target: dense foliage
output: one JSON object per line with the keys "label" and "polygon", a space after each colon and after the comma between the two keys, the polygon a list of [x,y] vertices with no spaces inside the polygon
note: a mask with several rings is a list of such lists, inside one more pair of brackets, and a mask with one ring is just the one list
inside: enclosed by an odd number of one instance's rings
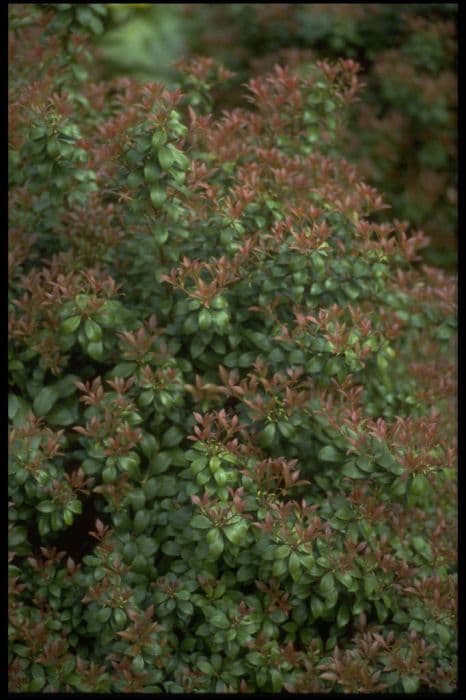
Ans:
{"label": "dense foliage", "polygon": [[451,266],[455,264],[457,219],[457,186],[456,163],[457,135],[456,21],[457,5],[453,3],[357,3],[353,4],[285,3],[274,4],[234,3],[222,4],[183,5],[187,22],[186,43],[192,52],[215,56],[238,74],[237,87],[248,78],[272,68],[275,63],[303,65],[321,58],[352,58],[360,63],[365,87],[362,100],[351,110],[345,153],[357,166],[367,182],[383,191],[396,216],[424,229],[432,238],[431,246],[424,251],[424,259],[431,263]]}
{"label": "dense foliage", "polygon": [[11,420],[9,474],[9,674],[11,691],[72,692],[453,692],[456,684],[456,457],[455,372],[456,282],[453,275],[422,263],[418,253],[428,241],[402,221],[379,221],[386,202],[341,155],[340,123],[359,89],[358,64],[350,59],[311,63],[299,71],[279,66],[247,83],[245,106],[212,114],[212,91],[235,76],[209,58],[180,63],[179,90],[123,78],[94,83],[87,35],[101,32],[105,5],[10,5],[9,416]]}

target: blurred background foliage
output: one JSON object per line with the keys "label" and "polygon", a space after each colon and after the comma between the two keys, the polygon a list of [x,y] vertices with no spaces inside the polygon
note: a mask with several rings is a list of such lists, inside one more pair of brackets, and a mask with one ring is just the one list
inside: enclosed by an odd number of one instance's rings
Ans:
{"label": "blurred background foliage", "polygon": [[182,57],[189,49],[186,37],[187,27],[183,17],[184,6],[180,4],[108,4],[109,13],[105,31],[97,40],[102,56],[102,65],[101,69],[103,78],[126,75],[145,81],[162,81],[172,88],[176,72],[172,65],[174,61]]}
{"label": "blurred background foliage", "polygon": [[327,58],[351,58],[359,62],[366,87],[359,102],[354,106],[346,136],[344,155],[358,165],[366,180],[381,191],[393,207],[393,216],[424,230],[431,238],[431,244],[424,254],[427,263],[453,268],[456,264],[457,226],[457,76],[456,3],[414,3],[406,4],[230,3],[157,4],[110,4],[105,30],[97,39],[102,61],[99,69],[102,79],[125,74],[143,80],[162,81],[173,88],[177,74],[173,64],[182,57],[212,56],[237,74],[215,106],[217,110],[241,105],[242,84],[253,76],[271,69],[275,63],[304,67],[315,60]]}

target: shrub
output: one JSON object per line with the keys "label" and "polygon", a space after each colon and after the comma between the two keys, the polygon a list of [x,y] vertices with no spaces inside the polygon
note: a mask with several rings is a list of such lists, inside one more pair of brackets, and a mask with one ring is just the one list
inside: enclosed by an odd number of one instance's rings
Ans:
{"label": "shrub", "polygon": [[358,89],[357,64],[351,60],[315,63],[304,76],[281,67],[247,84],[248,106],[213,116],[211,90],[230,73],[209,59],[181,65],[180,91],[123,78],[95,84],[89,77],[92,57],[82,30],[99,31],[104,5],[11,6],[9,365],[10,374],[9,551],[9,669],[11,690],[34,692],[381,692],[454,691],[456,666],[455,293],[455,277],[419,262],[418,253],[427,240],[400,221],[378,223],[374,216],[387,205],[339,154],[338,123]]}
{"label": "shrub", "polygon": [[397,217],[422,227],[432,239],[431,244],[422,254],[427,262],[451,267],[455,265],[457,225],[457,200],[456,151],[457,147],[456,4],[423,3],[413,4],[354,4],[282,3],[276,4],[233,3],[225,5],[183,5],[187,26],[185,32],[187,45],[191,52],[216,56],[228,67],[238,72],[237,90],[222,96],[221,104],[230,96],[230,106],[237,98],[242,82],[273,67],[277,60],[282,66],[294,62],[299,65],[321,59],[345,57],[360,62],[365,87],[364,98],[351,109],[345,152],[350,160],[355,162],[366,181],[383,192]]}

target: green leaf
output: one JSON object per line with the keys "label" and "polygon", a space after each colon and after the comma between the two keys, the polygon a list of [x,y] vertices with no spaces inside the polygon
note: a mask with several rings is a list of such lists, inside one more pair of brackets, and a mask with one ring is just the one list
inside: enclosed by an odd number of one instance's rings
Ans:
{"label": "green leaf", "polygon": [[228,629],[231,623],[225,614],[221,611],[217,611],[212,617],[209,621],[211,625],[220,629]]}
{"label": "green leaf", "polygon": [[204,351],[206,347],[206,340],[204,336],[200,335],[196,335],[193,339],[190,344],[190,352],[192,359],[196,359],[201,356]]}
{"label": "green leaf", "polygon": [[350,460],[344,464],[341,473],[345,476],[350,478],[357,479],[367,478],[365,474],[361,473],[357,468],[354,460]]}
{"label": "green leaf", "polygon": [[226,472],[222,469],[218,469],[214,474],[214,478],[216,482],[219,486],[224,486],[227,482],[228,481],[228,477],[227,472]]}
{"label": "green leaf", "polygon": [[374,592],[376,590],[378,581],[375,575],[369,574],[364,579],[364,589],[367,596],[370,597]]}
{"label": "green leaf", "polygon": [[318,458],[323,461],[336,462],[340,460],[340,455],[338,451],[331,445],[327,445],[320,450],[318,454]]}
{"label": "green leaf", "polygon": [[202,308],[199,313],[198,320],[199,327],[201,331],[205,331],[205,330],[209,329],[212,323],[212,318],[210,313],[207,308]]}
{"label": "green leaf", "polygon": [[141,533],[147,529],[149,525],[151,518],[151,514],[146,510],[141,510],[136,513],[133,524],[134,532],[137,534]]}
{"label": "green leaf", "polygon": [[313,595],[310,602],[311,610],[312,614],[316,619],[320,617],[324,613],[325,609],[325,605],[323,601],[317,596]]}
{"label": "green leaf", "polygon": [[136,512],[144,508],[146,502],[146,498],[144,490],[139,488],[133,490],[128,494],[128,499],[134,512]]}
{"label": "green leaf", "polygon": [[161,547],[162,552],[170,556],[175,557],[179,557],[181,549],[179,544],[172,540],[170,540],[163,543]]}
{"label": "green leaf", "polygon": [[37,505],[37,510],[42,513],[51,513],[55,511],[56,507],[55,503],[51,501],[43,501]]}
{"label": "green leaf", "polygon": [[212,473],[214,473],[218,471],[220,467],[222,462],[219,456],[215,455],[210,458],[209,465],[209,467]]}
{"label": "green leaf", "polygon": [[376,610],[378,620],[380,624],[384,624],[383,623],[386,619],[388,615],[388,611],[384,604],[381,601],[377,600],[374,603]]}
{"label": "green leaf", "polygon": [[223,364],[227,367],[235,367],[237,366],[237,362],[239,355],[238,351],[234,351],[229,353],[225,356],[223,360]]}
{"label": "green leaf", "polygon": [[274,440],[276,431],[276,427],[274,423],[269,423],[259,435],[259,441],[262,447],[270,447]]}
{"label": "green leaf", "polygon": [[289,545],[285,544],[282,545],[274,546],[273,547],[274,558],[277,560],[286,558],[290,553],[290,549]]}
{"label": "green leaf", "polygon": [[359,456],[356,461],[356,464],[358,468],[367,473],[371,473],[374,469],[374,465],[373,460],[367,457],[363,456]]}
{"label": "green leaf", "polygon": [[190,601],[186,600],[179,600],[177,604],[177,608],[180,613],[184,616],[188,616],[193,614],[194,612],[194,607],[192,603]]}
{"label": "green leaf", "polygon": [[224,527],[224,533],[227,539],[234,544],[237,545],[245,544],[247,534],[248,530],[248,524],[243,520],[230,526]]}
{"label": "green leaf", "polygon": [[209,676],[213,676],[215,672],[213,667],[208,661],[204,660],[199,660],[197,663],[197,668],[203,673]]}
{"label": "green leaf", "polygon": [[220,557],[223,551],[224,547],[224,543],[223,539],[222,534],[219,529],[215,528],[210,530],[207,534],[206,539],[208,545],[209,555],[209,560],[214,561]]}
{"label": "green leaf", "polygon": [[8,398],[8,414],[9,418],[13,423],[16,427],[20,427],[25,421],[27,415],[31,410],[29,403],[22,398],[11,393]]}
{"label": "green leaf", "polygon": [[177,445],[182,441],[185,436],[185,434],[181,429],[176,426],[171,426],[164,434],[162,438],[162,446],[167,447],[173,447]]}
{"label": "green leaf", "polygon": [[236,574],[236,578],[238,582],[252,582],[255,577],[256,570],[253,566],[243,565],[238,568]]}
{"label": "green leaf", "polygon": [[138,549],[136,545],[133,541],[130,541],[125,544],[122,551],[123,558],[126,563],[131,563],[134,559],[138,552]]}
{"label": "green leaf", "polygon": [[72,500],[74,501],[69,502],[66,507],[73,513],[77,514],[81,514],[82,512],[82,505],[81,501],[77,500]]}
{"label": "green leaf", "polygon": [[337,615],[337,627],[343,627],[347,625],[350,619],[350,611],[347,605],[345,603],[339,607]]}
{"label": "green leaf", "polygon": [[332,572],[327,572],[322,578],[319,583],[318,589],[321,594],[325,597],[332,594],[335,588],[335,580],[334,576]]}
{"label": "green leaf", "polygon": [[172,462],[172,456],[167,452],[160,452],[151,458],[151,473],[157,475],[163,473],[168,469]]}
{"label": "green leaf", "polygon": [[354,584],[354,580],[350,573],[348,572],[337,572],[336,575],[337,580],[339,580],[346,588],[350,589],[352,588]]}
{"label": "green leaf", "polygon": [[151,139],[151,143],[154,149],[158,150],[159,147],[164,145],[167,141],[167,134],[164,128],[157,128],[154,132]]}
{"label": "green leaf", "polygon": [[108,621],[112,614],[112,608],[108,607],[102,607],[95,615],[95,619],[98,623],[102,624]]}
{"label": "green leaf", "polygon": [[142,392],[141,393],[138,398],[138,405],[142,408],[149,406],[153,401],[154,399],[154,391],[153,389],[149,389]]}
{"label": "green leaf", "polygon": [[104,348],[102,342],[89,342],[86,348],[88,355],[92,358],[98,361],[102,359],[103,353]]}
{"label": "green leaf", "polygon": [[97,342],[101,340],[102,335],[102,331],[100,326],[96,322],[89,318],[87,318],[84,324],[84,329],[86,336],[89,340],[93,342]]}
{"label": "green leaf", "polygon": [[332,376],[336,375],[339,371],[341,366],[341,361],[335,357],[331,357],[327,362],[324,369],[324,373],[328,376]]}
{"label": "green leaf", "polygon": [[134,373],[137,368],[137,364],[133,362],[121,362],[114,367],[109,374],[112,377],[120,377],[125,378],[129,376]]}
{"label": "green leaf", "polygon": [[157,439],[153,435],[146,433],[143,437],[140,442],[140,446],[143,453],[145,457],[150,458],[154,455],[158,447],[158,443]]}
{"label": "green leaf", "polygon": [[249,664],[260,667],[264,664],[264,657],[258,652],[254,651],[252,652],[251,652],[246,655],[246,659]]}
{"label": "green leaf", "polygon": [[315,563],[315,560],[313,556],[309,554],[304,554],[306,555],[301,555],[300,558],[301,566],[307,570],[308,571],[310,571],[313,567]]}
{"label": "green leaf", "polygon": [[193,461],[190,466],[190,469],[194,475],[195,475],[204,470],[207,466],[207,459],[205,456],[201,456]]}
{"label": "green leaf", "polygon": [[73,522],[74,518],[73,514],[70,509],[66,506],[63,512],[63,519],[64,523],[68,526],[71,526]]}
{"label": "green leaf", "polygon": [[274,561],[272,568],[272,575],[278,578],[286,574],[288,570],[287,563],[285,559],[282,559]]}
{"label": "green leaf", "polygon": [[180,489],[179,481],[175,477],[171,475],[164,475],[159,481],[159,485],[158,496],[161,498],[171,497],[177,495]]}
{"label": "green leaf", "polygon": [[295,552],[292,552],[288,563],[289,571],[294,581],[297,582],[301,579],[301,569],[300,560],[298,556]]}
{"label": "green leaf", "polygon": [[150,192],[150,198],[154,208],[158,209],[165,202],[167,198],[167,194],[165,190],[160,188],[154,188]]}
{"label": "green leaf", "polygon": [[210,472],[206,470],[203,470],[196,475],[196,482],[200,485],[202,486],[206,484],[211,478]]}
{"label": "green leaf", "polygon": [[281,672],[277,669],[270,669],[270,675],[272,688],[272,692],[277,693],[282,689],[283,684],[283,680]]}
{"label": "green leaf", "polygon": [[418,677],[412,676],[402,676],[401,680],[404,692],[407,693],[414,693],[418,692],[420,681]]}
{"label": "green leaf", "polygon": [[57,390],[53,387],[43,387],[39,392],[34,400],[33,404],[33,408],[34,412],[37,416],[45,416],[50,410],[56,401],[59,397]]}
{"label": "green leaf", "polygon": [[[275,544],[269,544],[262,553],[262,558],[267,561],[271,561],[277,559],[276,553],[278,548]],[[286,555],[290,554],[289,553],[289,549],[287,547],[287,550]]]}
{"label": "green leaf", "polygon": [[107,465],[109,466],[105,466],[102,472],[102,479],[104,483],[113,483],[117,478],[117,471],[115,466],[113,465]]}
{"label": "green leaf", "polygon": [[77,404],[73,404],[69,407],[66,407],[58,405],[50,411],[47,417],[48,423],[52,425],[65,426],[76,424],[79,416]]}
{"label": "green leaf", "polygon": [[198,529],[207,529],[212,527],[212,523],[206,516],[202,515],[195,515],[190,522],[191,527]]}
{"label": "green leaf", "polygon": [[123,609],[117,608],[113,610],[113,618],[118,628],[120,628],[124,627],[127,622],[127,617],[126,613]]}
{"label": "green leaf", "polygon": [[43,687],[45,684],[45,678],[36,678],[32,679],[26,691],[36,693],[40,691]]}
{"label": "green leaf", "polygon": [[13,550],[19,545],[27,540],[27,528],[23,526],[16,526],[9,531],[8,536],[8,543],[9,549]]}
{"label": "green leaf", "polygon": [[63,334],[68,335],[73,333],[79,328],[81,321],[81,316],[71,316],[62,322],[61,329]]}
{"label": "green leaf", "polygon": [[428,543],[425,539],[419,536],[415,536],[412,540],[413,545],[415,549],[422,557],[428,561],[431,561],[433,558],[432,554],[431,549]]}
{"label": "green leaf", "polygon": [[169,170],[175,161],[174,153],[172,151],[168,146],[162,145],[157,148],[157,153],[161,168],[165,171]]}
{"label": "green leaf", "polygon": [[292,438],[295,433],[295,427],[291,424],[287,422],[282,421],[278,421],[277,425],[280,432],[286,440]]}

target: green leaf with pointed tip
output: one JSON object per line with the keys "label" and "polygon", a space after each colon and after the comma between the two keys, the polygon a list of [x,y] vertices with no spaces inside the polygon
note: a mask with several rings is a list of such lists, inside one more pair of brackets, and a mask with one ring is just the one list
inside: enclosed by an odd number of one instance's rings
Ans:
{"label": "green leaf with pointed tip", "polygon": [[86,336],[89,340],[93,342],[97,342],[101,340],[102,335],[102,331],[100,326],[96,322],[89,318],[87,318],[84,324],[84,329]]}
{"label": "green leaf with pointed tip", "polygon": [[199,660],[197,663],[197,668],[203,673],[209,676],[213,676],[215,672],[213,667],[208,661],[204,660]]}
{"label": "green leaf with pointed tip", "polygon": [[34,412],[37,416],[45,416],[50,410],[56,401],[59,397],[57,390],[53,387],[43,387],[39,392],[34,400],[33,404],[33,408]]}
{"label": "green leaf with pointed tip", "polygon": [[317,595],[312,595],[310,603],[312,615],[315,617],[313,618],[318,618],[324,613],[325,609],[325,604]]}
{"label": "green leaf with pointed tip", "polygon": [[335,575],[338,581],[339,580],[346,588],[350,589],[352,588],[354,584],[354,580],[350,573],[348,572],[337,572]]}
{"label": "green leaf with pointed tip", "polygon": [[373,460],[367,457],[363,456],[359,456],[356,461],[357,467],[363,471],[367,473],[371,473],[374,469],[374,464]]}
{"label": "green leaf with pointed tip", "polygon": [[209,559],[213,561],[219,558],[223,551],[224,547],[224,543],[223,539],[222,534],[219,529],[215,528],[208,532],[206,536],[206,540],[208,545],[209,555]]}
{"label": "green leaf with pointed tip", "polygon": [[296,431],[295,432],[295,427],[291,424],[287,422],[283,421],[279,421],[277,424],[280,432],[286,440],[287,439],[291,439],[294,435]]}
{"label": "green leaf with pointed tip", "polygon": [[292,552],[289,559],[288,566],[290,574],[294,581],[297,582],[301,579],[301,566],[299,556],[294,552]]}
{"label": "green leaf with pointed tip", "polygon": [[274,423],[269,423],[259,435],[259,439],[261,446],[266,447],[270,447],[274,440],[276,432],[276,427]]}
{"label": "green leaf with pointed tip", "polygon": [[350,619],[350,611],[347,605],[345,603],[339,607],[337,615],[337,627],[343,627],[347,625]]}

